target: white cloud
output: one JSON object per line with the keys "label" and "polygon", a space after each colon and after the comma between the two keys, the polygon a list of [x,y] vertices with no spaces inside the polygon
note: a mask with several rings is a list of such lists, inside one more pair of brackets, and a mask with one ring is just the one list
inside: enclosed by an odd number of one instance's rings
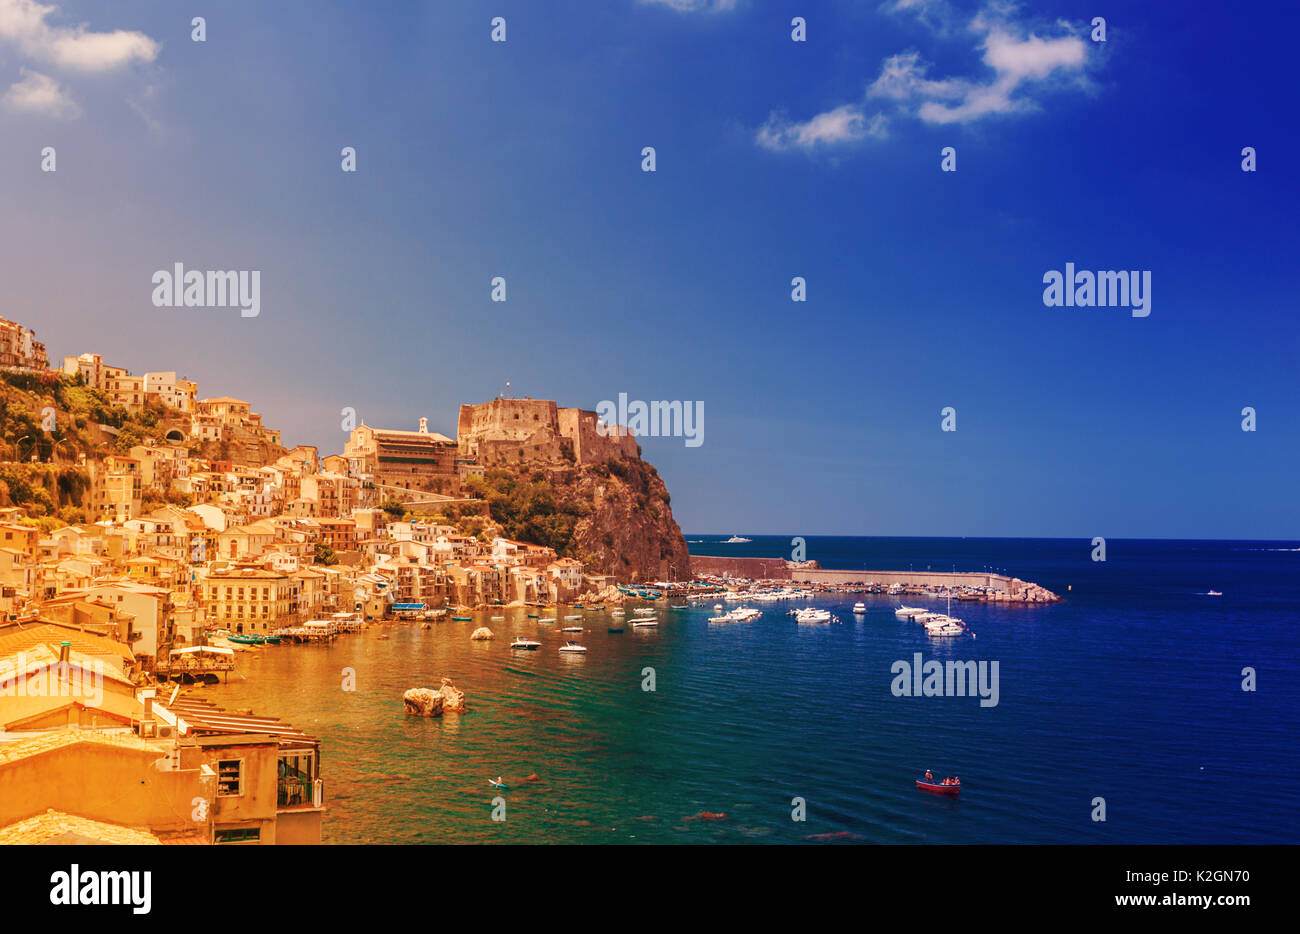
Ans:
{"label": "white cloud", "polygon": [[944,103],[919,88],[917,96],[924,98],[917,111],[919,117],[926,122],[943,124],[972,121],[988,115],[1020,112],[1037,108],[1037,102],[1025,92],[1027,85],[1044,82],[1060,74],[1081,74],[1087,59],[1087,46],[1082,38],[1072,34],[1046,39],[1030,32],[1022,38],[1023,28],[981,15],[971,23],[971,31],[982,35],[983,62],[993,70],[993,78],[983,83],[963,83],[961,96],[953,103]]}
{"label": "white cloud", "polygon": [[[1057,24],[1054,35],[1041,35],[1014,18],[1014,8],[995,0],[974,18],[961,34],[974,37],[988,73],[982,76],[929,77],[930,65],[914,50],[886,57],[878,76],[866,89],[865,99],[879,98],[892,103],[899,113],[933,124],[968,123],[991,115],[1027,112],[1041,107],[1035,94],[1069,80],[1083,86],[1089,51],[1088,43],[1067,23]],[[850,142],[866,135],[884,137],[886,114],[878,113],[868,122],[863,104],[849,102],[799,124],[773,115],[757,133],[757,143],[775,151]],[[889,0],[882,9],[891,13],[913,13],[935,32],[946,36],[953,17],[947,0]]]}
{"label": "white cloud", "polygon": [[868,118],[861,108],[855,105],[844,105],[817,115],[804,122],[792,122],[774,112],[757,132],[756,139],[759,144],[774,151],[783,151],[795,148],[811,150],[820,145],[830,145],[862,139],[867,136],[882,138],[887,135],[887,120],[883,114],[876,114]]}
{"label": "white cloud", "polygon": [[723,12],[735,9],[737,0],[640,0],[644,4],[662,5],[681,12]]}
{"label": "white cloud", "polygon": [[23,76],[21,80],[10,87],[3,96],[3,103],[8,109],[58,118],[70,118],[80,115],[80,108],[57,82],[49,76],[23,68],[21,72]]}
{"label": "white cloud", "polygon": [[84,23],[74,26],[49,25],[45,19],[57,9],[31,0],[0,0],[0,38],[14,44],[21,53],[32,59],[75,71],[100,72],[136,63],[154,62],[160,48],[159,43],[143,33],[123,30],[104,32],[90,31]]}

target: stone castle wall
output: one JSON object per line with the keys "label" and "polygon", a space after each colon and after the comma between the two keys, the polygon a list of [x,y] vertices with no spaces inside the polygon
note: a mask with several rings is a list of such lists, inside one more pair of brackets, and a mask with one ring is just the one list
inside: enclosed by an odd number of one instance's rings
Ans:
{"label": "stone castle wall", "polygon": [[558,411],[560,433],[572,441],[575,458],[579,464],[602,463],[611,459],[639,457],[637,441],[626,428],[618,427],[607,429],[618,433],[605,435],[598,429],[596,412],[572,408],[563,408]]}
{"label": "stone castle wall", "polygon": [[598,430],[596,412],[572,408],[559,408],[554,401],[498,398],[482,404],[460,406],[458,421],[458,453],[461,458],[474,459],[482,467],[558,466],[601,463],[614,458],[639,457],[636,439],[625,429],[618,429],[618,434],[605,436]]}

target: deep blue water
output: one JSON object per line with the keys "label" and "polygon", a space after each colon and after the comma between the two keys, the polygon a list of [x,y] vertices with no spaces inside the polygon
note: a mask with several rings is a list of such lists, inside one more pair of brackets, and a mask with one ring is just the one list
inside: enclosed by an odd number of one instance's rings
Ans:
{"label": "deep blue water", "polygon": [[[791,702],[769,725],[785,737],[788,754],[778,774],[786,787],[810,786],[824,830],[849,830],[880,841],[1171,843],[1296,842],[1300,839],[1297,739],[1300,734],[1299,542],[1107,541],[1107,561],[1094,563],[1089,540],[807,538],[807,557],[831,568],[970,570],[998,567],[1069,597],[1065,604],[1041,607],[953,604],[978,638],[933,644],[915,624],[894,619],[888,597],[865,598],[870,611],[862,623],[789,629],[763,663],[784,674],[768,681]],[[916,651],[928,658],[999,661],[1000,702],[984,709],[972,698],[892,696],[890,665]],[[720,545],[726,535],[687,535],[693,554],[789,556],[790,538],[758,537],[750,544]],[[941,774],[960,773],[964,785],[960,803],[923,799],[906,786],[911,774],[927,766]],[[735,657],[753,659],[751,640],[772,646],[762,625],[736,634]],[[1257,670],[1257,691],[1242,691],[1242,668]],[[1091,801],[1103,796],[1108,820],[1093,822]]]}

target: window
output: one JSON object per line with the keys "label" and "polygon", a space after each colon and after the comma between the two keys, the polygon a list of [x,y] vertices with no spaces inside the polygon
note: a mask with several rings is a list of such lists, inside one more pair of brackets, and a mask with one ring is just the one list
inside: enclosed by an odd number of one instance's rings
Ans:
{"label": "window", "polygon": [[214,835],[214,843],[219,844],[255,842],[260,841],[260,829],[256,827],[217,829]]}
{"label": "window", "polygon": [[218,760],[217,796],[242,796],[242,758],[232,760]]}

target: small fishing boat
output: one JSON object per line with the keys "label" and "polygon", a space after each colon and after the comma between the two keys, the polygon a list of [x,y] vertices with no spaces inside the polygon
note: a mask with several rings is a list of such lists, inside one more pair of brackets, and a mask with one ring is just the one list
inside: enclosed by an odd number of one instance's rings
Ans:
{"label": "small fishing boat", "polygon": [[657,627],[659,622],[654,618],[637,618],[632,621],[633,628],[650,627]]}
{"label": "small fishing boat", "polygon": [[567,615],[563,618],[566,620],[581,620],[583,617],[580,615]]}
{"label": "small fishing boat", "polygon": [[586,608],[596,611],[604,609],[604,605],[593,605]]}
{"label": "small fishing boat", "polygon": [[464,616],[453,616],[450,618],[454,621],[472,621],[472,617]]}
{"label": "small fishing boat", "polygon": [[528,618],[535,619],[539,618],[539,614],[535,614],[531,613],[526,615]]}
{"label": "small fishing boat", "polygon": [[274,635],[270,635],[265,637],[265,642],[268,644],[273,644],[277,645],[281,643],[281,637]]}
{"label": "small fishing boat", "polygon": [[517,638],[511,642],[510,648],[514,649],[531,650],[538,650],[541,646],[541,642],[521,638]]}
{"label": "small fishing boat", "polygon": [[670,603],[670,608],[674,610],[681,610],[688,609],[688,605],[671,605]]}
{"label": "small fishing boat", "polygon": [[578,609],[584,608],[584,604],[573,604],[572,606],[575,608],[580,608]]}
{"label": "small fishing boat", "polygon": [[618,608],[611,611],[611,615],[616,616],[626,616],[626,611],[620,608]]}
{"label": "small fishing boat", "polygon": [[495,779],[488,779],[489,784],[496,788],[504,790],[508,788],[507,784],[503,781],[503,777],[499,776]]}
{"label": "small fishing boat", "polygon": [[492,616],[490,621],[502,621],[506,618],[503,616]]}
{"label": "small fishing boat", "polygon": [[959,781],[951,784],[946,785],[935,781],[928,781],[921,779],[916,780],[916,788],[928,793],[946,796],[958,796],[960,791],[961,786]]}
{"label": "small fishing boat", "polygon": [[584,627],[578,626],[570,626],[568,627],[563,627],[561,631],[564,632],[582,632]]}
{"label": "small fishing boat", "polygon": [[229,641],[240,644],[253,645],[261,645],[265,643],[265,637],[254,635],[246,635],[238,634],[236,635],[231,635],[227,637]]}
{"label": "small fishing boat", "polygon": [[587,648],[579,643],[570,641],[558,649],[562,653],[587,653]]}
{"label": "small fishing boat", "polygon": [[546,618],[542,618],[538,620],[539,624],[548,624],[556,622],[556,617],[548,617]]}

